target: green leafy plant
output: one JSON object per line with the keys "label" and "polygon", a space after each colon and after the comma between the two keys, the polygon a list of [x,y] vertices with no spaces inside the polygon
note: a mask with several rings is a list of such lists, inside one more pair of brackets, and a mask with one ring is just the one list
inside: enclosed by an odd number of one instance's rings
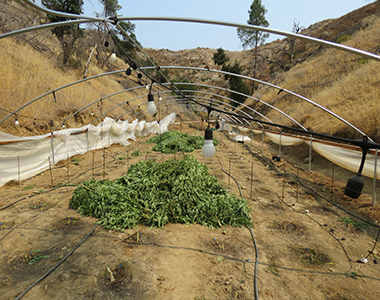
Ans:
{"label": "green leafy plant", "polygon": [[[151,150],[168,154],[171,153],[184,152],[188,152],[186,153],[192,152],[197,149],[201,149],[204,144],[204,137],[200,136],[191,136],[187,134],[176,131],[170,131],[154,137],[147,141],[147,143],[153,143],[157,144]],[[220,143],[214,138],[213,141],[215,147]]]}
{"label": "green leafy plant", "polygon": [[131,155],[132,156],[136,157],[141,156],[142,156],[142,152],[140,150],[136,150],[132,152]]}
{"label": "green leafy plant", "polygon": [[26,186],[22,189],[25,190],[33,189],[35,187],[32,185],[28,186]]}
{"label": "green leafy plant", "polygon": [[83,182],[74,192],[70,202],[70,208],[76,209],[82,215],[99,218],[98,223],[107,229],[116,230],[122,230],[126,228],[132,228],[140,224],[156,227],[162,227],[168,223],[200,224],[211,227],[220,227],[225,225],[238,226],[251,226],[250,210],[246,201],[228,193],[226,189],[220,186],[216,177],[210,175],[206,166],[202,164],[193,156],[185,156],[180,160],[169,160],[162,163],[157,163],[153,160],[142,161],[130,167],[127,174],[114,181],[106,180],[97,181],[93,179]]}
{"label": "green leafy plant", "polygon": [[74,157],[73,156],[72,161],[75,165],[79,165],[79,162],[82,160],[78,159],[80,158]]}
{"label": "green leafy plant", "polygon": [[30,257],[29,257],[25,255],[25,259],[28,264],[31,265],[32,265],[38,261],[42,259],[48,258],[51,256],[44,256],[40,254],[35,254],[41,251],[39,250],[34,250],[29,253],[30,255]]}
{"label": "green leafy plant", "polygon": [[357,230],[361,231],[369,228],[369,226],[367,223],[358,221],[352,218],[342,217],[337,221],[344,223],[346,225],[344,226],[350,227],[350,226],[356,229]]}

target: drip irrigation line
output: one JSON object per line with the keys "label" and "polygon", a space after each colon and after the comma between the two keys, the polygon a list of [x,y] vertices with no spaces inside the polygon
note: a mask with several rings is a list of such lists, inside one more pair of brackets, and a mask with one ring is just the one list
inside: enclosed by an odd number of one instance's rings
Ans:
{"label": "drip irrigation line", "polygon": [[44,191],[36,193],[37,194],[32,194],[17,200],[7,205],[0,208],[0,212],[1,211],[12,206],[17,203],[24,200],[32,198],[39,195],[53,191],[59,188],[64,187],[71,186],[69,185],[61,185],[48,190],[44,190]]}
{"label": "drip irrigation line", "polygon": [[[257,284],[257,280],[258,276],[257,277],[258,267],[258,250],[256,241],[251,227],[247,227],[249,230],[251,235],[255,250],[255,257],[254,284],[255,300],[259,300],[259,296]],[[216,156],[221,166],[222,171],[232,178],[235,182],[238,187],[240,193],[241,199],[244,199],[243,196],[240,185],[236,179],[230,174],[223,169],[223,165],[218,155],[216,153]]]}
{"label": "drip irrigation line", "polygon": [[34,216],[22,223],[18,226],[11,229],[10,230],[7,234],[0,238],[0,243],[11,233],[16,229],[17,229],[22,225],[27,223],[41,214],[47,211],[59,203],[69,195],[64,195],[59,201],[55,202],[52,206],[45,210],[38,213]]}
{"label": "drip irrigation line", "polygon": [[[137,245],[148,246],[153,246],[161,248],[177,249],[180,250],[194,251],[202,253],[213,256],[217,256],[225,258],[227,260],[234,261],[242,263],[252,264],[256,262],[254,262],[237,258],[231,257],[223,254],[212,252],[207,251],[200,249],[185,247],[180,246],[162,245],[156,243],[140,242],[131,242],[125,241],[124,243],[128,245],[132,245],[139,246]],[[325,275],[344,276],[348,276],[351,274],[343,273],[325,272],[293,268],[280,266],[276,265],[276,268],[289,271],[299,272],[313,274]],[[359,278],[365,278],[374,280],[380,282],[380,278],[377,278],[369,276],[357,274],[356,277]],[[273,264],[266,263],[262,262],[258,262],[259,265],[268,266],[273,266]]]}
{"label": "drip irrigation line", "polygon": [[98,275],[85,273],[76,271],[66,268],[62,267],[62,269],[73,273],[75,274],[87,276],[91,276],[99,278],[106,279],[108,282],[109,280],[108,278],[104,276],[100,276]]}
{"label": "drip irrigation line", "polygon": [[[303,183],[299,178],[297,178],[298,182],[304,187],[308,189],[318,196],[339,209],[356,218],[366,223],[367,224],[371,225],[380,229],[380,226],[374,223],[369,220],[367,220],[351,212],[337,204],[333,202],[324,196],[320,194],[312,188]],[[293,174],[289,174],[291,175],[295,177],[297,177]]]}
{"label": "drip irrigation line", "polygon": [[[348,254],[344,246],[341,242],[340,239],[336,238],[334,234],[330,231],[326,231],[329,235],[335,239],[340,245],[350,265],[350,269],[345,273],[348,273],[352,268],[352,262],[355,261],[351,259]],[[294,208],[294,207],[288,204],[276,193],[277,197],[279,198],[281,202],[290,208],[294,211],[297,212]],[[313,221],[323,228],[323,225],[313,218],[308,214],[304,213],[301,213],[308,217]]]}
{"label": "drip irrigation line", "polygon": [[15,299],[18,300],[19,300],[36,285],[49,275],[57,268],[72,254],[80,247],[95,230],[99,225],[97,224],[86,236],[83,240],[76,245],[64,258],[41,277],[31,285],[23,292]]}

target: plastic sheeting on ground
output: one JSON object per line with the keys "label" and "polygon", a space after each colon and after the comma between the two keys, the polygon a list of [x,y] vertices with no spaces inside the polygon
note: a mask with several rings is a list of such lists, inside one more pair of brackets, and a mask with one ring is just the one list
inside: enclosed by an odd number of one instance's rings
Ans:
{"label": "plastic sheeting on ground", "polygon": [[20,137],[0,132],[0,186],[12,180],[21,180],[29,178],[49,168],[49,160],[52,165],[75,155],[83,154],[89,151],[103,148],[114,144],[129,145],[128,140],[133,140],[138,137],[161,133],[168,131],[168,126],[175,122],[176,114],[172,113],[159,122],[155,121],[150,123],[136,120],[130,123],[127,121],[119,121],[106,117],[103,122],[96,126],[91,125],[87,125],[80,128],[68,129],[57,131],[52,134],[30,137]]}

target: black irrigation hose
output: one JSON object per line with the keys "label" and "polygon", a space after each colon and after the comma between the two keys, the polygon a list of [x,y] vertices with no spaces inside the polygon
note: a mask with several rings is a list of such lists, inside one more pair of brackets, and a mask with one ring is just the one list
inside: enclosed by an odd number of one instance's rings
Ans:
{"label": "black irrigation hose", "polygon": [[[371,251],[369,251],[368,255],[363,258],[365,258],[369,257],[373,252],[378,242],[380,234],[380,226],[362,218],[361,217],[354,214],[340,206],[334,203],[327,198],[322,195],[321,196],[318,192],[302,183],[298,177],[297,179],[298,181],[301,185],[310,190],[314,193],[319,197],[323,199],[329,203],[335,206],[343,211],[360,220],[368,224],[378,228],[378,230],[377,237],[376,237],[374,245]],[[334,237],[341,245],[349,260],[351,260],[348,256],[343,246],[340,242],[339,240]],[[361,260],[358,260],[358,262],[361,262]]]}
{"label": "black irrigation hose", "polygon": [[[258,248],[251,227],[247,227],[249,230],[250,231],[253,242],[255,249],[255,261],[254,280],[254,285],[255,299],[258,300],[259,300],[259,295],[257,285],[257,281],[258,275],[257,277],[258,269]],[[241,199],[244,199],[243,196],[240,185],[236,179],[230,174],[224,170],[223,165],[218,155],[216,153],[216,156],[221,166],[222,171],[233,179],[238,187],[240,193]]]}
{"label": "black irrigation hose", "polygon": [[[347,258],[350,265],[350,269],[345,273],[348,273],[352,268],[352,262],[355,261],[351,259],[348,254],[344,246],[338,238],[336,238],[332,232],[328,232],[328,234],[332,236],[340,245],[346,257]],[[293,206],[292,206],[288,204],[276,193],[278,198],[280,199],[282,203],[283,203],[294,211],[296,212],[296,211]],[[323,227],[323,225],[309,215],[304,213],[304,214],[316,223],[321,227]]]}
{"label": "black irrigation hose", "polygon": [[[380,228],[380,225],[378,225],[357,215],[349,211],[337,204],[333,202],[324,196],[320,194],[316,191],[302,182],[299,178],[297,178],[298,182],[304,187],[308,189],[318,196],[339,209],[356,218],[366,223],[375,227]],[[291,174],[292,175],[296,177],[295,175]]]}
{"label": "black irrigation hose", "polygon": [[36,285],[49,275],[67,259],[75,250],[80,247],[82,243],[86,241],[86,240],[95,230],[99,225],[97,224],[83,240],[79,243],[58,263],[54,266],[47,272],[41,277],[31,285],[23,292],[16,298],[16,300],[20,299]]}

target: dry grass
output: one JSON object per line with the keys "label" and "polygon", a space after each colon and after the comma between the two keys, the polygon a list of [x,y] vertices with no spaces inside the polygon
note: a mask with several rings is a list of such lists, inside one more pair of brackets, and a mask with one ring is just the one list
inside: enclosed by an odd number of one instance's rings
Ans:
{"label": "dry grass", "polygon": [[[323,49],[320,55],[314,57],[284,73],[282,79],[278,84],[283,87],[304,96],[334,112],[374,138],[379,140],[380,134],[377,128],[378,122],[379,105],[377,100],[380,93],[380,74],[379,62],[367,60],[355,55],[333,49]],[[357,137],[354,131],[342,122],[313,106],[292,96],[283,93],[277,95],[278,91],[265,88],[261,93],[265,101],[274,104],[311,130],[331,134],[343,134],[350,137]],[[380,37],[377,33],[380,29],[380,18],[371,17],[366,19],[368,26],[365,30],[360,31],[344,44],[350,46],[370,51],[380,44]],[[275,122],[284,123],[288,125],[293,125],[284,117],[271,112],[269,117]]]}
{"label": "dry grass", "polygon": [[[11,39],[2,39],[0,43],[0,58],[1,62],[0,67],[0,89],[1,108],[9,111],[13,111],[28,102],[52,90],[83,78],[83,70],[64,70],[56,66],[56,61],[48,58],[44,54],[33,49],[30,45],[18,43]],[[26,127],[31,134],[36,134],[36,129],[49,130],[51,121],[56,125],[71,113],[96,100],[124,89],[116,80],[123,80],[123,76],[107,76],[74,85],[56,92],[56,104],[52,94],[42,98],[18,112],[18,119],[22,125]],[[89,118],[91,112],[97,116],[109,109],[120,103],[146,92],[144,88],[142,91],[125,93],[103,100],[103,108],[99,105],[94,105],[80,114],[82,122],[88,124],[90,120],[82,120],[82,118]],[[14,118],[10,118],[0,125],[0,130],[13,133],[18,133],[14,125]],[[126,106],[113,110],[108,116],[115,118],[125,112]],[[104,71],[91,64],[88,76],[104,73]],[[67,123],[73,126],[81,125],[72,120]],[[5,117],[8,113],[0,110],[0,118]],[[146,98],[134,103],[136,105],[146,102]],[[19,132],[23,134],[28,134],[28,132]],[[129,117],[125,114],[124,118]]]}
{"label": "dry grass", "polygon": [[[268,81],[306,97],[327,108],[345,119],[376,140],[380,140],[380,132],[378,125],[379,106],[377,100],[380,90],[379,62],[365,60],[358,56],[334,49],[323,47],[318,50],[316,45],[310,43],[305,45],[301,44],[298,52],[303,51],[304,56],[309,54],[305,51],[316,51],[307,60],[296,65],[286,72],[276,72]],[[29,45],[10,39],[0,40],[0,58],[2,62],[0,66],[0,108],[12,111],[44,93],[69,83],[83,78],[83,67],[76,69],[58,66],[57,59],[60,50],[58,46],[54,46],[54,38],[48,38],[46,31],[43,38],[49,41],[49,51],[37,51]],[[13,125],[14,117],[0,125],[0,130],[15,134],[25,135],[41,133],[41,129],[50,130],[50,122],[57,124],[70,114],[88,104],[105,96],[121,90],[126,86],[135,86],[130,80],[138,78],[122,75],[104,77],[70,87],[56,92],[57,104],[51,94],[19,112],[19,121],[28,129],[23,131]],[[322,110],[294,96],[283,93],[277,95],[278,91],[264,86],[256,92],[255,96],[277,107],[313,131],[348,137],[358,137],[354,130]],[[335,31],[335,38],[344,33],[348,37],[344,43],[349,46],[373,52],[379,51],[380,39],[380,19],[374,12],[367,12],[364,20],[361,12],[351,15],[336,22],[328,21],[322,23],[329,27],[317,27],[316,32],[323,36]],[[215,49],[198,48],[178,51],[146,49],[158,65],[178,65],[217,68],[211,59]],[[103,101],[103,107],[95,105],[82,112],[77,120],[70,121],[68,125],[77,127],[92,120],[91,111],[96,116],[120,103],[146,93],[145,89],[116,96]],[[184,71],[170,71],[170,77],[185,76],[196,82],[226,86],[222,76],[206,72]],[[249,75],[252,58],[251,51],[228,52],[231,61],[237,59],[242,66],[246,66],[245,72]],[[286,117],[267,109],[268,117],[274,122],[287,125],[294,125]],[[90,65],[89,76],[106,72],[96,67],[95,60]],[[115,118],[130,108],[126,105],[107,115]],[[109,66],[109,70],[123,69],[127,65],[119,60],[116,64]],[[133,106],[146,102],[146,97],[134,102]],[[348,26],[363,28],[354,33]],[[259,108],[253,101],[248,100],[246,104]],[[279,48],[284,42],[279,40],[273,43]],[[264,50],[268,52],[271,46],[267,44]],[[367,7],[376,7],[380,5],[375,3]],[[0,111],[1,118],[8,114]],[[345,29],[339,33],[339,26]]]}

